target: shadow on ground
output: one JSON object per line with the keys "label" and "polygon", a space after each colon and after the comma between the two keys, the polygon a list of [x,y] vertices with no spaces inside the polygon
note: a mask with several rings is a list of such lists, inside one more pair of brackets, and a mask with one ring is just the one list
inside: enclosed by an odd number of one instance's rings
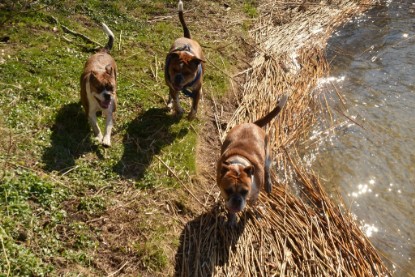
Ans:
{"label": "shadow on ground", "polygon": [[77,158],[88,152],[95,151],[99,157],[103,157],[100,153],[97,145],[92,144],[90,136],[91,131],[85,114],[80,104],[81,103],[71,103],[63,106],[58,112],[54,124],[51,129],[51,146],[44,151],[42,159],[45,164],[44,169],[48,171],[53,171],[55,170],[63,172],[74,166]]}
{"label": "shadow on ground", "polygon": [[187,129],[182,129],[178,132],[171,132],[170,127],[174,124],[180,121],[180,118],[170,115],[168,108],[152,108],[137,116],[137,118],[128,124],[126,133],[123,139],[124,149],[123,155],[119,162],[115,165],[114,170],[124,178],[141,179],[144,175],[145,171],[150,164],[153,158],[153,156],[159,154],[163,147],[171,144],[175,139],[180,138],[186,135],[188,131]]}
{"label": "shadow on ground", "polygon": [[230,251],[235,249],[237,243],[245,228],[246,223],[249,217],[245,212],[237,225],[233,227],[227,226],[226,217],[218,204],[212,210],[187,223],[182,232],[180,238],[180,244],[176,254],[175,276],[179,277],[186,276],[213,276],[215,272],[215,267],[218,266],[222,267],[228,264]]}

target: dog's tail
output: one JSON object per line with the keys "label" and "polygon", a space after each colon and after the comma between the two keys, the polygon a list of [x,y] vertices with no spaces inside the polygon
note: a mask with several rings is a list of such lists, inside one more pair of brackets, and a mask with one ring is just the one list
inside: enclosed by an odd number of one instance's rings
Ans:
{"label": "dog's tail", "polygon": [[108,52],[112,49],[114,40],[114,35],[113,33],[105,23],[102,23],[102,25],[104,32],[108,35],[109,39],[104,49]]}
{"label": "dog's tail", "polygon": [[254,124],[255,124],[260,127],[264,127],[267,124],[275,117],[278,115],[286,103],[287,101],[287,97],[288,96],[284,95],[279,100],[277,105],[272,111],[262,118],[254,122]]}
{"label": "dog's tail", "polygon": [[190,31],[189,30],[185,22],[183,14],[183,4],[182,0],[179,0],[178,7],[178,11],[179,19],[183,28],[184,33],[184,37],[191,39]]}

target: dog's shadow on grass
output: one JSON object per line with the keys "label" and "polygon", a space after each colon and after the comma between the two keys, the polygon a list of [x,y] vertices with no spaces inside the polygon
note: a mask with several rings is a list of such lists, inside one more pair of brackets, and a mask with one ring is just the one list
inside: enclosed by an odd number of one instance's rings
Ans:
{"label": "dog's shadow on grass", "polygon": [[126,133],[123,139],[124,148],[124,152],[121,159],[114,167],[114,171],[124,178],[133,179],[139,179],[143,178],[145,171],[152,161],[154,155],[158,155],[163,148],[164,147],[171,144],[175,139],[180,138],[186,135],[188,131],[187,128],[181,130],[177,132],[171,132],[170,127],[174,124],[180,121],[180,117],[176,117],[169,114],[169,110],[166,108],[152,108],[140,114],[135,120],[130,122],[126,128]]}
{"label": "dog's shadow on grass", "polygon": [[235,251],[238,240],[245,230],[245,226],[249,217],[248,213],[243,213],[238,223],[234,226],[228,226],[224,213],[220,211],[220,206],[217,204],[208,212],[187,223],[183,229],[180,238],[180,243],[175,258],[175,276],[213,276],[215,272],[215,267],[219,266],[222,267],[228,264],[231,251]]}
{"label": "dog's shadow on grass", "polygon": [[102,156],[98,149],[98,146],[93,144],[90,137],[91,131],[87,118],[82,108],[80,103],[72,103],[62,106],[58,112],[54,124],[51,129],[51,146],[47,148],[43,154],[42,159],[45,165],[44,170],[51,171],[57,170],[63,173],[73,167],[77,158],[88,152],[95,151],[100,158]]}

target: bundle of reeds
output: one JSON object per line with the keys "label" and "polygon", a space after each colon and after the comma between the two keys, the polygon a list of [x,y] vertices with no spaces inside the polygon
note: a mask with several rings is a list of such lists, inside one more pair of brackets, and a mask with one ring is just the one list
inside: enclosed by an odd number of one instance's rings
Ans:
{"label": "bundle of reeds", "polygon": [[[336,206],[323,190],[318,179],[309,168],[304,167],[295,149],[295,143],[306,136],[315,118],[317,104],[311,92],[318,79],[329,72],[324,53],[326,43],[334,29],[352,16],[361,13],[369,3],[359,3],[345,0],[321,2],[264,0],[260,8],[260,16],[252,35],[255,39],[256,58],[251,62],[252,67],[245,71],[245,81],[238,98],[239,106],[228,120],[226,130],[219,130],[221,140],[234,125],[246,122],[252,122],[274,108],[279,97],[286,93],[289,97],[286,107],[276,121],[268,128],[279,173],[273,175],[274,187],[271,195],[261,194],[258,206],[250,208],[240,216],[237,228],[226,227],[225,211],[220,203],[187,224],[182,233],[180,247],[176,257],[176,275],[181,276],[386,276],[391,274],[373,247],[355,222],[350,214]],[[223,120],[216,125],[223,125]]]}

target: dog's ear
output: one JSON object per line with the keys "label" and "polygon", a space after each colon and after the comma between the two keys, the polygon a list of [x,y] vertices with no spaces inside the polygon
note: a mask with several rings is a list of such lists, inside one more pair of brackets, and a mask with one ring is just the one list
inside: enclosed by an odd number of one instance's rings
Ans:
{"label": "dog's ear", "polygon": [[222,176],[226,174],[229,170],[230,169],[229,167],[229,163],[225,162],[223,162],[222,165],[221,170],[221,174]]}
{"label": "dog's ear", "polygon": [[106,64],[105,70],[108,75],[113,76],[113,68],[109,63],[107,66]]}
{"label": "dog's ear", "polygon": [[166,58],[166,63],[167,65],[167,60],[177,59],[179,58],[179,54],[176,52],[172,52],[168,53],[168,54]]}
{"label": "dog's ear", "polygon": [[203,60],[196,57],[193,57],[190,62],[190,65],[194,67],[198,67],[202,62],[204,62]]}
{"label": "dog's ear", "polygon": [[97,74],[99,74],[95,71],[91,71],[90,78],[90,82],[98,81],[97,80]]}
{"label": "dog's ear", "polygon": [[255,170],[254,167],[255,166],[250,165],[248,167],[247,165],[244,169],[244,170],[248,176],[252,176],[253,175]]}

